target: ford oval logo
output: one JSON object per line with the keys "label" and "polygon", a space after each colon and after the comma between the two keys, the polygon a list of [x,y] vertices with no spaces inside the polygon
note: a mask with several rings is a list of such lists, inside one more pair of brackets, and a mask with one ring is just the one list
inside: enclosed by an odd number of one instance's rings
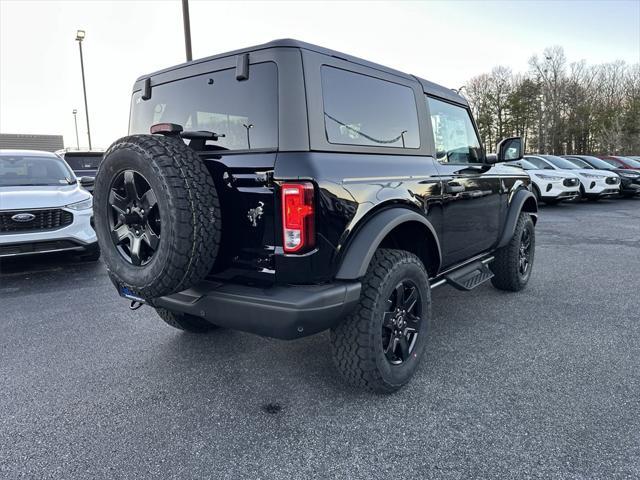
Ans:
{"label": "ford oval logo", "polygon": [[12,216],[11,219],[16,222],[24,223],[29,222],[35,219],[37,217],[36,216],[30,213],[19,213]]}

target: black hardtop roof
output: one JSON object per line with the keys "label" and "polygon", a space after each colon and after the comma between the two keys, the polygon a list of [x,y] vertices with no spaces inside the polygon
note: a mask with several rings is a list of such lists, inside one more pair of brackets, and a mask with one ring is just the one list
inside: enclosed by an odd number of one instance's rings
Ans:
{"label": "black hardtop roof", "polygon": [[448,88],[418,77],[372,62],[340,52],[305,42],[293,39],[277,39],[264,44],[248,47],[211,56],[179,64],[139,77],[136,82],[141,81],[149,77],[197,64],[206,62],[217,59],[260,50],[275,48],[296,48],[303,49],[326,55],[335,57],[364,66],[407,79],[414,80],[420,82],[425,92],[454,102],[468,105],[467,99]]}

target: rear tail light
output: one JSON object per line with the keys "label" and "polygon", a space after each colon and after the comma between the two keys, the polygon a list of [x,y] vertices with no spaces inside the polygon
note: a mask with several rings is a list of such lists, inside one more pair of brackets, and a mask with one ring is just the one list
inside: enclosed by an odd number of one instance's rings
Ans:
{"label": "rear tail light", "polygon": [[283,228],[283,248],[286,253],[293,253],[305,251],[311,249],[315,244],[314,197],[314,189],[312,184],[307,182],[301,183],[286,183],[281,186],[282,220]]}

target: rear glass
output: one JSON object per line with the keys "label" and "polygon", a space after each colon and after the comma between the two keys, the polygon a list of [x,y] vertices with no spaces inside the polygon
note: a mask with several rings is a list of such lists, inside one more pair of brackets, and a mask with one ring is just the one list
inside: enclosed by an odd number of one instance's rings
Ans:
{"label": "rear glass", "polygon": [[98,169],[101,159],[102,161],[102,155],[72,155],[67,153],[63,156],[65,160],[73,170],[94,169]]}
{"label": "rear glass", "polygon": [[186,130],[206,130],[225,135],[214,144],[229,150],[272,149],[277,147],[278,123],[277,66],[271,62],[250,65],[249,79],[241,81],[236,80],[235,68],[210,73],[154,86],[150,100],[142,100],[140,91],[133,94],[129,133],[148,133],[152,125],[165,122],[179,124]]}
{"label": "rear glass", "polygon": [[326,135],[329,143],[382,147],[409,148],[415,149],[420,147],[417,107],[413,90],[406,86],[335,68],[323,66],[321,71]]}

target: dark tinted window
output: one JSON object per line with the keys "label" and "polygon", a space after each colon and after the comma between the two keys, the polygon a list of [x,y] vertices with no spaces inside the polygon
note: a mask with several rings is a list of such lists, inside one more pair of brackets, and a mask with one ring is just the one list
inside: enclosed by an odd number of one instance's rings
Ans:
{"label": "dark tinted window", "polygon": [[229,69],[180,80],[153,87],[151,99],[142,101],[141,92],[133,94],[130,124],[130,133],[149,133],[149,127],[157,123],[167,122],[182,125],[185,130],[204,130],[226,135],[214,144],[232,150],[272,148],[277,147],[278,128],[278,115],[277,66],[272,62],[250,65],[249,79],[242,81],[236,80],[235,69]]}
{"label": "dark tinted window", "polygon": [[73,170],[93,169],[97,169],[99,165],[103,155],[79,155],[67,153],[63,156],[65,160]]}
{"label": "dark tinted window", "polygon": [[443,163],[478,163],[484,161],[481,147],[468,111],[464,108],[442,101],[427,97],[427,101],[429,109],[436,150],[437,160]]}
{"label": "dark tinted window", "polygon": [[413,90],[405,86],[356,73],[325,66],[321,70],[326,134],[330,143],[381,147],[410,148],[419,148],[420,144],[417,109]]}

